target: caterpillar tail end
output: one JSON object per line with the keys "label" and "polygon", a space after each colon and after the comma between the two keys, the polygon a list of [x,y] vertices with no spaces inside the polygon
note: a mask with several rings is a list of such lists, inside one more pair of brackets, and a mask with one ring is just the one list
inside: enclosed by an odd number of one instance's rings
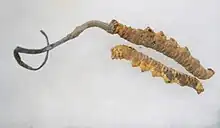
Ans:
{"label": "caterpillar tail end", "polygon": [[200,93],[204,92],[204,89],[201,83],[198,83],[196,87],[195,88],[196,92],[197,90],[197,94],[202,94]]}
{"label": "caterpillar tail end", "polygon": [[215,73],[215,71],[211,68],[206,69],[208,70],[210,75],[206,78],[208,79],[211,78]]}

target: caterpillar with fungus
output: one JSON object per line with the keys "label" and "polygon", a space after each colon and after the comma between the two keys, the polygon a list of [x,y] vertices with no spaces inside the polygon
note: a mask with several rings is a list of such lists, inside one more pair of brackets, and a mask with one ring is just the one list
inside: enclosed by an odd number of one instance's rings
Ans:
{"label": "caterpillar with fungus", "polygon": [[208,79],[213,76],[215,72],[210,68],[206,69],[201,65],[199,60],[193,57],[187,47],[181,47],[174,38],[170,38],[168,39],[162,31],[156,33],[149,27],[143,30],[144,29],[136,29],[122,24],[115,20],[112,20],[111,23],[114,29],[114,34],[118,34],[121,38],[123,38],[128,41],[137,45],[142,45],[148,48],[150,48],[162,53],[168,57],[171,58],[177,62],[181,65],[189,72],[198,78],[203,80]]}
{"label": "caterpillar with fungus", "polygon": [[168,67],[152,58],[144,54],[129,46],[125,45],[117,45],[111,49],[111,58],[114,59],[123,59],[131,61],[132,65],[132,67],[136,67],[139,66],[142,72],[147,71],[151,71],[153,77],[162,77],[166,83],[176,83],[182,86],[187,86],[192,88],[195,89],[198,94],[199,94],[204,91],[203,85],[201,83],[198,79],[189,75],[179,72],[172,68]]}
{"label": "caterpillar with fungus", "polygon": [[[36,71],[42,68],[46,64],[48,57],[49,51],[69,41],[69,40],[74,39],[80,35],[84,31],[89,28],[96,27],[101,29],[112,35],[117,35],[133,44],[140,45],[144,46],[144,47],[153,49],[161,53],[174,60],[185,68],[189,72],[194,76],[192,76],[179,72],[174,69],[170,68],[155,60],[139,52],[133,48],[125,45],[119,45],[113,48],[112,49],[112,59],[124,59],[131,60],[134,67],[139,66],[142,71],[151,71],[154,77],[161,77],[168,83],[176,83],[182,86],[188,86],[194,88],[197,92],[199,94],[204,91],[203,87],[201,83],[198,79],[206,80],[212,77],[215,73],[214,69],[209,68],[205,68],[201,65],[199,60],[193,57],[187,47],[181,47],[174,38],[167,38],[165,34],[161,31],[159,32],[155,32],[149,27],[142,29],[138,29],[130,27],[118,22],[117,20],[113,19],[109,23],[103,22],[99,20],[91,20],[84,23],[78,26],[70,33],[61,39],[53,43],[49,43],[48,35],[42,30],[40,31],[44,36],[46,40],[47,46],[39,49],[30,49],[17,46],[13,51],[14,57],[18,64],[23,67],[29,70]],[[40,66],[36,68],[28,65],[21,59],[20,53],[31,54],[37,54],[46,53],[44,60]]]}

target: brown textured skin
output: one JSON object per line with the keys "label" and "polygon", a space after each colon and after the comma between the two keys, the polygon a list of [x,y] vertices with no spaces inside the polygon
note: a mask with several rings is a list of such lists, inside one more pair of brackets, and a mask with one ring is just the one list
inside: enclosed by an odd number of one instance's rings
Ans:
{"label": "brown textured skin", "polygon": [[186,74],[179,72],[174,69],[170,68],[148,56],[143,54],[144,53],[139,52],[135,49],[131,47],[124,45],[118,45],[114,47],[111,50],[112,56],[111,54],[112,59],[124,59],[129,60],[132,62],[132,66],[135,67],[139,66],[140,67],[142,72],[147,71],[151,71],[153,77],[162,77],[166,83],[176,83],[182,86],[187,86],[192,88],[195,89],[198,94],[199,94],[204,91],[204,89],[200,81],[195,77],[190,76]]}
{"label": "brown textured skin", "polygon": [[151,48],[173,59],[185,68],[185,69],[196,77],[203,80],[208,79],[214,75],[215,74],[214,70],[210,69],[211,68],[205,69],[200,63],[200,61],[193,57],[187,47],[180,47],[177,42],[173,38],[167,39],[167,38],[162,31],[155,33],[152,29],[148,27],[145,30],[132,28],[122,24],[115,20],[112,20],[110,24],[113,28],[114,30],[114,34],[118,34],[120,37],[125,39],[128,41],[137,45],[142,45],[146,47]]}

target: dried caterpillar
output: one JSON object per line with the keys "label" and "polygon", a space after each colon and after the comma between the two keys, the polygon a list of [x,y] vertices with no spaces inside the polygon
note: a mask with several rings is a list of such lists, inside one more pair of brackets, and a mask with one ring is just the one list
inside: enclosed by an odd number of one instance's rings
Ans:
{"label": "dried caterpillar", "polygon": [[162,77],[166,83],[176,83],[182,86],[187,86],[192,88],[196,90],[197,94],[199,94],[204,91],[203,85],[201,83],[196,77],[193,77],[183,73],[179,72],[174,69],[168,67],[163,64],[144,54],[129,46],[123,45],[117,45],[111,49],[111,58],[114,59],[121,59],[130,60],[132,64],[133,67],[135,67],[139,66],[142,72],[147,71],[151,71],[153,77]]}
{"label": "dried caterpillar", "polygon": [[185,69],[196,77],[203,80],[208,79],[214,75],[216,73],[211,68],[205,69],[200,63],[200,61],[193,57],[190,53],[189,49],[186,47],[180,47],[178,43],[172,38],[168,39],[162,31],[155,33],[152,29],[148,27],[144,30],[140,29],[135,29],[122,24],[115,20],[111,20],[110,24],[113,28],[113,34],[117,34],[122,38],[126,39],[128,41],[137,45],[142,45],[146,47],[151,48],[171,58],[177,62],[185,68]]}
{"label": "dried caterpillar", "polygon": [[[188,86],[195,89],[197,92],[199,94],[204,91],[203,87],[201,83],[197,78],[202,79],[208,79],[214,75],[215,73],[211,68],[205,69],[196,58],[193,57],[187,47],[182,47],[172,38],[168,39],[162,31],[155,33],[152,29],[148,27],[145,29],[138,29],[132,28],[122,24],[115,20],[113,20],[109,23],[104,22],[97,20],[90,20],[81,25],[77,26],[73,31],[54,43],[50,43],[47,34],[42,30],[40,31],[46,39],[47,46],[37,49],[30,49],[17,46],[13,51],[14,57],[18,64],[23,67],[29,70],[35,71],[40,69],[44,66],[48,59],[48,55],[51,50],[58,46],[67,42],[68,41],[77,37],[84,31],[89,28],[93,27],[97,27],[104,30],[110,34],[118,34],[121,38],[125,39],[130,42],[137,45],[142,45],[148,48],[151,48],[171,58],[177,62],[185,68],[189,72],[195,76],[195,77],[188,75],[179,72],[174,69],[167,67],[161,63],[139,52],[133,48],[125,45],[119,45],[113,48],[112,49],[112,59],[124,59],[132,61],[132,66],[135,67],[139,66],[142,71],[151,71],[153,77],[162,77],[166,83],[177,83],[183,86]],[[19,54],[21,53],[30,54],[38,54],[46,52],[46,55],[41,65],[35,68],[29,65],[24,62]]]}

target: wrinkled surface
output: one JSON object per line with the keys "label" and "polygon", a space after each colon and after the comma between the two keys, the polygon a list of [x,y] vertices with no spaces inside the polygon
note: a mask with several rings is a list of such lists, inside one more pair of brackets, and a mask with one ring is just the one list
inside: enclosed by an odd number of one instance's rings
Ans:
{"label": "wrinkled surface", "polygon": [[111,50],[112,56],[111,54],[112,59],[123,59],[130,60],[132,64],[133,67],[137,67],[138,66],[140,67],[142,72],[147,71],[151,71],[153,77],[162,77],[166,83],[176,83],[182,86],[188,86],[194,88],[197,92],[199,94],[204,91],[204,89],[200,81],[195,77],[189,76],[191,75],[184,74],[166,66],[158,61],[148,56],[143,54],[144,53],[139,52],[135,49],[126,45],[118,45],[114,47]]}
{"label": "wrinkled surface", "polygon": [[201,65],[199,60],[193,57],[187,47],[180,47],[180,46],[174,38],[170,38],[168,39],[162,31],[155,33],[149,26],[145,29],[137,29],[130,27],[118,22],[117,20],[112,20],[110,24],[113,24],[114,28],[115,28],[114,33],[119,35],[120,37],[125,39],[133,43],[138,45],[142,45],[148,48],[151,48],[162,53],[167,56],[173,59],[184,67],[189,72],[200,79],[208,79],[212,77],[215,73],[211,68],[206,69]]}

